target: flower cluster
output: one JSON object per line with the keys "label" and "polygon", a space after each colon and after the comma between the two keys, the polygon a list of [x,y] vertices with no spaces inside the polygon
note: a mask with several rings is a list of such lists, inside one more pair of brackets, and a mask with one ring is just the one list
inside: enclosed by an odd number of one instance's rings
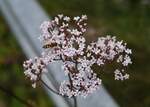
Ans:
{"label": "flower cluster", "polygon": [[93,65],[96,64],[101,67],[109,62],[110,63],[115,61],[116,63],[120,63],[122,67],[122,69],[118,68],[114,71],[114,75],[116,80],[122,80],[127,79],[129,78],[129,74],[125,73],[125,69],[128,65],[132,63],[129,55],[132,54],[131,49],[126,48],[126,43],[123,43],[123,41],[117,41],[115,37],[108,36],[104,37],[99,37],[97,41],[93,42],[88,45],[85,44],[86,41],[83,35],[86,31],[86,27],[87,23],[86,24],[87,16],[85,15],[79,16],[71,18],[67,16],[61,14],[57,16],[51,21],[47,21],[43,22],[40,28],[41,28],[42,33],[40,37],[38,38],[42,41],[43,45],[44,51],[40,57],[33,60],[28,60],[24,62],[25,74],[28,78],[29,77],[32,82],[33,87],[35,87],[37,82],[40,78],[42,73],[45,72],[45,67],[52,62],[57,61],[62,61],[63,65],[62,64],[62,68],[65,74],[68,78],[68,81],[63,81],[60,86],[59,90],[61,95],[65,95],[69,97],[80,95],[85,97],[89,94],[92,93],[99,88],[99,86],[101,83],[101,79],[97,77],[97,75],[92,69]]}
{"label": "flower cluster", "polygon": [[36,82],[39,81],[40,77],[41,79],[41,74],[44,72],[46,72],[45,65],[42,59],[43,58],[37,58],[37,56],[34,60],[30,59],[24,62],[23,66],[25,70],[24,74],[29,78],[30,78],[30,79],[32,82],[32,86],[35,87],[36,87]]}

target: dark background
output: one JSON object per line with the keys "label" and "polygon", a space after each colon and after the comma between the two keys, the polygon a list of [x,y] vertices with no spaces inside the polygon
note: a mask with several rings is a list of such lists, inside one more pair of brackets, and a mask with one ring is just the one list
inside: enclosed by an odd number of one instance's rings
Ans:
{"label": "dark background", "polygon": [[[42,7],[46,10],[48,14],[52,17],[58,14],[62,13],[66,15],[73,16],[87,14],[88,18],[88,32],[85,36],[89,42],[96,39],[99,36],[104,36],[110,34],[116,36],[119,40],[123,40],[128,43],[128,47],[132,48],[133,54],[132,56],[133,64],[129,66],[128,71],[130,75],[130,79],[125,81],[118,81],[114,80],[113,74],[109,72],[104,75],[99,73],[103,79],[103,83],[106,88],[121,107],[150,107],[150,20],[150,0],[38,0]],[[51,100],[50,100],[45,92],[42,88],[38,87],[37,89],[33,89],[30,85],[29,81],[25,80],[22,67],[22,63],[26,58],[13,35],[10,30],[3,17],[1,13],[0,18],[0,78],[0,85],[7,89],[11,89],[14,93],[24,99],[26,99],[30,102],[33,103],[39,107],[50,107],[53,105]],[[24,107],[24,106],[6,94],[0,91],[0,107]],[[96,69],[97,73],[100,69]]]}

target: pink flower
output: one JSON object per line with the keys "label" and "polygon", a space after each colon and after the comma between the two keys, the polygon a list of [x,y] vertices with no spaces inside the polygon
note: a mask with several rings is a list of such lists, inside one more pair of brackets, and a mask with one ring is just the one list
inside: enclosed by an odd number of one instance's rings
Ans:
{"label": "pink flower", "polygon": [[[61,95],[66,95],[69,97],[81,95],[81,96],[86,97],[87,95],[92,93],[98,89],[100,84],[101,84],[101,79],[97,77],[97,76],[92,69],[94,65],[99,65],[97,66],[102,67],[110,63],[114,62],[119,63],[122,67],[122,69],[117,68],[114,72],[115,76],[115,80],[122,80],[127,79],[129,78],[129,74],[125,73],[123,67],[125,67],[132,63],[131,59],[129,55],[133,53],[132,52],[131,49],[126,48],[126,43],[123,43],[123,41],[117,41],[115,37],[108,36],[104,37],[99,37],[97,41],[93,42],[88,45],[85,44],[86,40],[83,35],[86,30],[86,24],[87,16],[83,14],[80,18],[79,16],[72,18],[60,14],[53,19],[55,20],[50,21],[46,21],[42,23],[41,28],[42,34],[40,37],[41,42],[42,40],[44,51],[41,57],[25,61],[23,65],[25,70],[25,74],[32,82],[32,86],[35,87],[42,74],[46,71],[46,65],[50,64],[50,63],[55,61],[55,62],[59,60],[63,62],[62,68],[66,76],[68,76],[68,81],[66,80],[61,83],[59,90]],[[74,22],[75,29],[70,24]]]}

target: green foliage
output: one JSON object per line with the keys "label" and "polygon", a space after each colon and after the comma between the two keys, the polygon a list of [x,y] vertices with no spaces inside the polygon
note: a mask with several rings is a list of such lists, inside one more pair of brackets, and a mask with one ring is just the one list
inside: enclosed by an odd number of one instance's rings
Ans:
{"label": "green foliage", "polygon": [[[25,57],[23,53],[16,40],[10,31],[7,24],[5,22],[2,17],[1,15],[0,17],[0,74],[1,72],[0,79],[0,86],[2,86],[7,89],[11,91],[21,98],[26,100],[29,102],[34,104],[35,106],[36,107],[52,107],[53,105],[52,101],[49,98],[45,92],[42,88],[33,89],[31,86],[30,82],[26,80],[24,75],[23,73],[22,64],[25,59]],[[0,107],[26,107],[26,106],[22,104],[15,99],[0,90]]]}

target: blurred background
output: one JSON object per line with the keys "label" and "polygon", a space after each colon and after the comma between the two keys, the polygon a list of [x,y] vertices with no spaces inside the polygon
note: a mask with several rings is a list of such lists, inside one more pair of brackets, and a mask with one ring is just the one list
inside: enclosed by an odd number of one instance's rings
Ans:
{"label": "blurred background", "polygon": [[[132,57],[133,61],[133,64],[129,66],[128,71],[130,75],[130,79],[125,81],[115,81],[112,73],[105,73],[105,75],[101,74],[100,75],[103,80],[104,85],[110,94],[116,101],[121,107],[150,107],[150,20],[150,0],[88,0],[37,0],[40,4],[43,7],[50,17],[52,17],[58,14],[62,13],[66,15],[73,16],[85,14],[88,16],[88,34],[85,36],[89,42],[96,39],[99,36],[104,36],[108,34],[116,36],[119,40],[123,40],[128,43],[128,47],[132,49],[133,53]],[[7,89],[11,89],[11,91],[22,98],[27,100],[35,105],[39,105],[36,107],[53,107],[53,102],[49,98],[45,91],[41,88],[33,89],[28,81],[26,81],[23,72],[22,64],[26,57],[22,51],[16,39],[13,35],[5,19],[0,12],[0,74],[0,85]],[[0,92],[0,107],[25,107],[25,106],[1,91]],[[100,69],[96,69],[97,71]]]}

